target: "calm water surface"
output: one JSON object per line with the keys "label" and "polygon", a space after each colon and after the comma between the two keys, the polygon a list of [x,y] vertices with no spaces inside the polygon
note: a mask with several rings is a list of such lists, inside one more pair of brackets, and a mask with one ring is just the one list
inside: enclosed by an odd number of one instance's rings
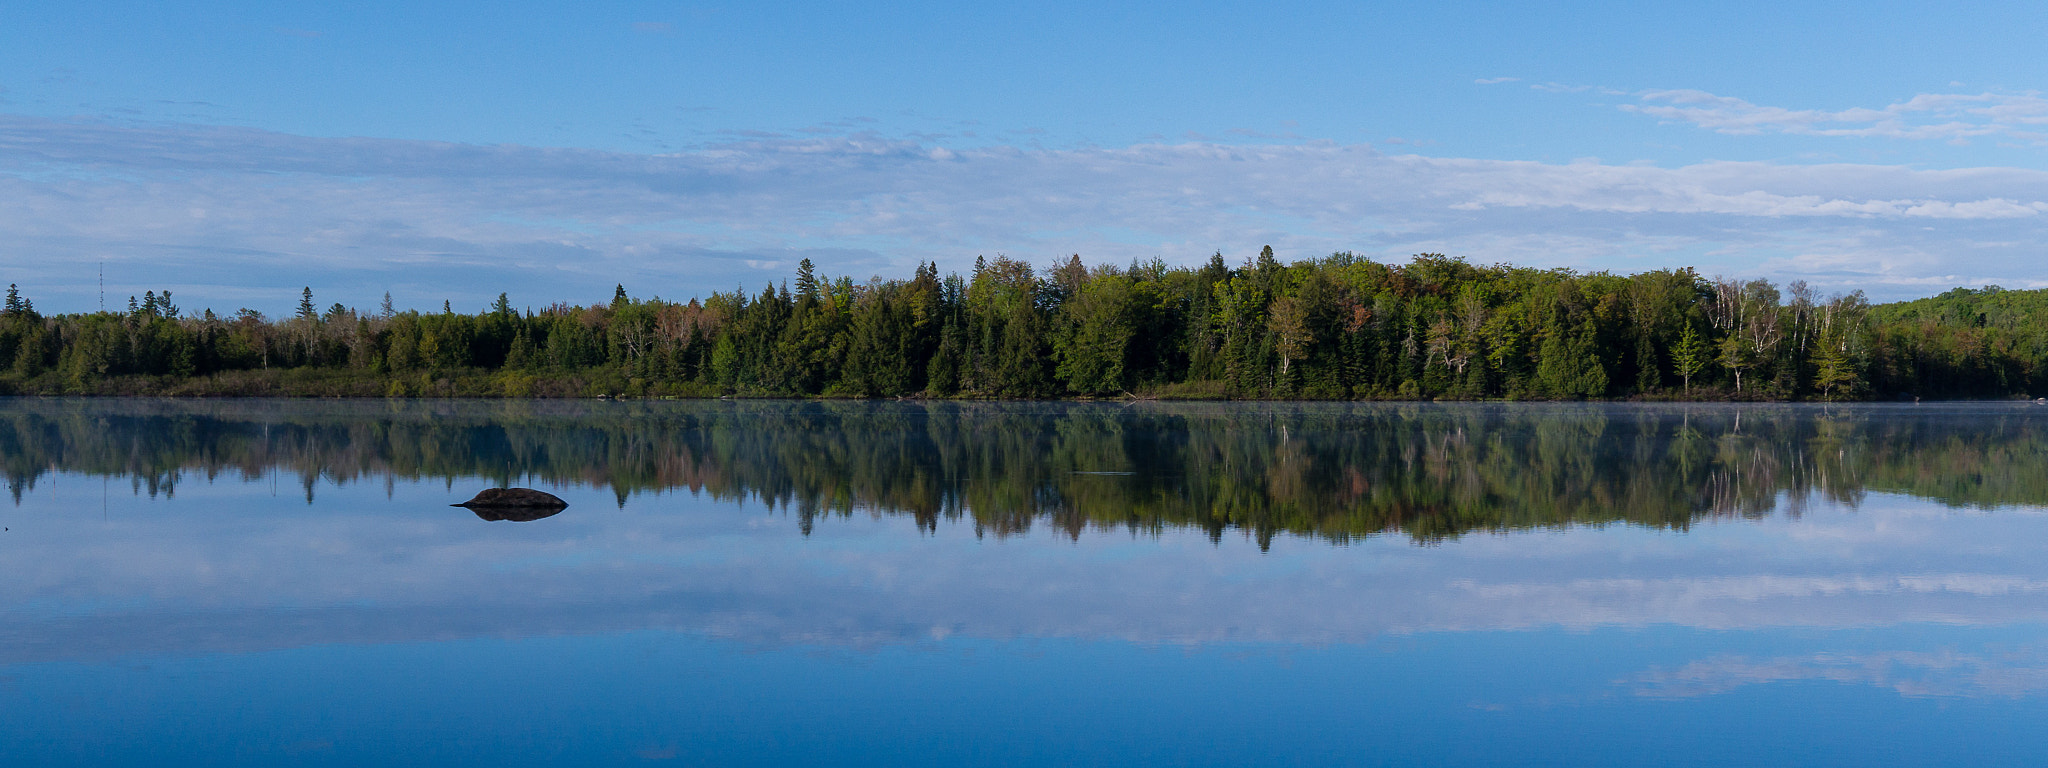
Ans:
{"label": "calm water surface", "polygon": [[[12,496],[0,524],[0,751],[6,765],[1885,765],[2017,765],[2048,758],[2048,407],[2014,404],[1823,407],[1475,405],[276,402],[0,400],[0,465]],[[570,501],[567,511],[532,522],[490,521],[448,505],[497,484],[544,488]]]}

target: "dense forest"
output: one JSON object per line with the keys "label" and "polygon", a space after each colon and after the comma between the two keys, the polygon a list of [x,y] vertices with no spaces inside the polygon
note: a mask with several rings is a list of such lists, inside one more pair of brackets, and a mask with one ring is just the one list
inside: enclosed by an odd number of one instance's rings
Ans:
{"label": "dense forest", "polygon": [[1193,269],[1154,262],[1088,267],[1077,256],[1042,270],[1009,258],[978,259],[971,275],[945,274],[926,263],[908,280],[823,278],[806,259],[791,282],[682,301],[632,298],[622,285],[609,302],[518,310],[507,295],[475,314],[407,311],[317,305],[308,287],[292,317],[273,319],[254,311],[182,313],[168,291],[129,298],[127,311],[43,316],[10,285],[0,324],[0,394],[660,397],[775,396],[985,398],[1593,399],[1606,398],[1778,400],[2028,396],[2048,392],[2048,292],[1961,288],[1918,301],[1871,306],[1860,293],[1822,297],[1806,285],[1705,278],[1688,268],[1624,275],[1479,265],[1432,253],[1390,265],[1343,253],[1284,265],[1269,248],[1233,268],[1220,253]]}
{"label": "dense forest", "polygon": [[801,532],[846,514],[905,515],[927,531],[947,520],[999,537],[1046,527],[1074,536],[1087,529],[1202,529],[1214,539],[1235,531],[1264,545],[1281,533],[1341,541],[1391,533],[1426,543],[1471,532],[1592,524],[1624,524],[1683,530],[1699,519],[1795,513],[1812,498],[1856,505],[1868,493],[1901,493],[1957,507],[1991,508],[2048,501],[2041,468],[2048,455],[2037,406],[1844,407],[1649,405],[1624,409],[1576,404],[1306,404],[693,401],[689,402],[142,400],[23,399],[0,404],[0,473],[16,502],[61,471],[129,479],[137,493],[174,494],[187,483],[287,475],[310,502],[322,480],[336,484],[446,480],[452,501],[467,498],[474,483],[607,486],[623,506],[631,495],[683,491],[788,510]]}

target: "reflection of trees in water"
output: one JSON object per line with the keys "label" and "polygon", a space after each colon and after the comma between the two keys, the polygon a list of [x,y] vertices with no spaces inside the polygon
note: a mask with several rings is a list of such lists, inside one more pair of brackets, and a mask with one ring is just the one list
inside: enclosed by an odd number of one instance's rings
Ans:
{"label": "reflection of trees in water", "polygon": [[766,402],[531,402],[79,401],[22,400],[0,405],[0,460],[16,500],[53,469],[131,478],[138,492],[170,494],[188,477],[293,475],[309,499],[319,481],[481,478],[502,486],[534,481],[611,487],[617,495],[685,489],[723,499],[752,498],[793,512],[806,532],[818,517],[851,513],[908,514],[929,531],[942,519],[969,523],[980,533],[1006,537],[1045,524],[1074,536],[1089,528],[1242,530],[1264,543],[1281,531],[1336,540],[1398,531],[1424,542],[1473,531],[1612,522],[1681,529],[1700,517],[1755,517],[1782,510],[1795,515],[1809,497],[1856,505],[1868,491],[1904,492],[1955,505],[2035,504],[2044,501],[2042,411],[2005,405],[1964,408],[1496,405],[1191,404]]}

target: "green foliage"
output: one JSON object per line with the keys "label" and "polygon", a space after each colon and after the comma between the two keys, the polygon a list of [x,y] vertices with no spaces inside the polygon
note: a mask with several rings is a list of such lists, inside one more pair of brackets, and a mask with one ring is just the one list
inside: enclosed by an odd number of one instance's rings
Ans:
{"label": "green foliage", "polygon": [[1869,308],[1869,324],[1877,330],[1870,342],[1870,385],[1879,392],[1904,392],[1929,397],[1992,397],[2039,393],[2048,388],[2048,290],[2012,291],[1990,286],[1980,289],[1958,288],[1931,298]]}
{"label": "green foliage", "polygon": [[1732,333],[1723,337],[1716,346],[1717,355],[1716,362],[1730,371],[1734,378],[1734,386],[1737,393],[1742,391],[1742,373],[1749,365],[1748,347],[1741,336]]}
{"label": "green foliage", "polygon": [[6,294],[4,308],[0,310],[0,315],[11,318],[24,316],[33,312],[32,304],[21,297],[16,284],[9,284]]}
{"label": "green foliage", "polygon": [[1608,379],[1597,353],[1597,344],[1592,326],[1588,324],[1581,327],[1577,333],[1565,332],[1552,334],[1543,344],[1537,378],[1547,391],[1559,398],[1596,398],[1605,395]]}
{"label": "green foliage", "polygon": [[1104,394],[1126,390],[1129,385],[1127,364],[1137,327],[1145,310],[1132,278],[1109,272],[1084,283],[1061,304],[1055,323],[1054,355],[1057,360],[1055,374],[1069,391],[1082,394]]}
{"label": "green foliage", "polygon": [[1707,345],[1691,325],[1687,324],[1683,329],[1677,343],[1672,346],[1672,359],[1676,371],[1683,379],[1685,390],[1689,395],[1693,377],[1699,374],[1709,362]]}
{"label": "green foliage", "polygon": [[1847,356],[1838,341],[1833,339],[1823,339],[1823,343],[1813,358],[1816,369],[1813,386],[1820,391],[1823,400],[1831,400],[1846,390],[1857,378],[1851,368]]}
{"label": "green foliage", "polygon": [[[1041,271],[1005,256],[978,260],[972,275],[944,275],[922,263],[909,280],[834,278],[801,262],[793,283],[722,293],[684,303],[630,297],[620,284],[607,303],[521,311],[503,293],[479,314],[398,312],[387,299],[374,314],[336,304],[321,314],[306,287],[293,316],[273,321],[256,312],[183,314],[168,292],[148,291],[125,311],[44,317],[13,287],[0,310],[0,392],[204,391],[227,373],[281,370],[345,371],[368,382],[352,391],[414,395],[446,390],[495,396],[562,394],[1025,398],[1170,394],[1245,398],[1426,399],[1665,397],[1780,399],[1922,396],[2003,397],[2048,391],[2048,292],[1958,289],[1930,299],[1872,307],[1858,293],[1822,299],[1800,282],[1781,290],[1766,281],[1705,280],[1690,270],[1658,270],[1630,276],[1472,264],[1439,254],[1420,254],[1405,264],[1378,263],[1347,253],[1286,264],[1269,247],[1233,269],[1219,253],[1197,268],[1170,267],[1161,261],[1089,268],[1076,255]],[[194,380],[177,384],[118,383],[135,376]]]}

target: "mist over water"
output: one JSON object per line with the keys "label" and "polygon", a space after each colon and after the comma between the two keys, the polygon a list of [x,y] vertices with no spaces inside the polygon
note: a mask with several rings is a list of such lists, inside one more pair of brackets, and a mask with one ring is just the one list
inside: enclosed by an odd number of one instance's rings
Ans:
{"label": "mist over water", "polygon": [[[706,764],[1246,764],[1633,764],[2009,762],[2035,752],[2048,664],[2048,407],[2009,403],[1834,407],[1493,404],[199,401],[21,399],[0,402],[0,456],[12,501],[0,507],[1,751],[32,764],[685,761]],[[533,486],[570,502],[559,515],[495,520],[449,506],[491,486]],[[1647,717],[1688,722],[1681,734],[1622,727]],[[493,713],[511,702],[545,716],[521,725]]]}

